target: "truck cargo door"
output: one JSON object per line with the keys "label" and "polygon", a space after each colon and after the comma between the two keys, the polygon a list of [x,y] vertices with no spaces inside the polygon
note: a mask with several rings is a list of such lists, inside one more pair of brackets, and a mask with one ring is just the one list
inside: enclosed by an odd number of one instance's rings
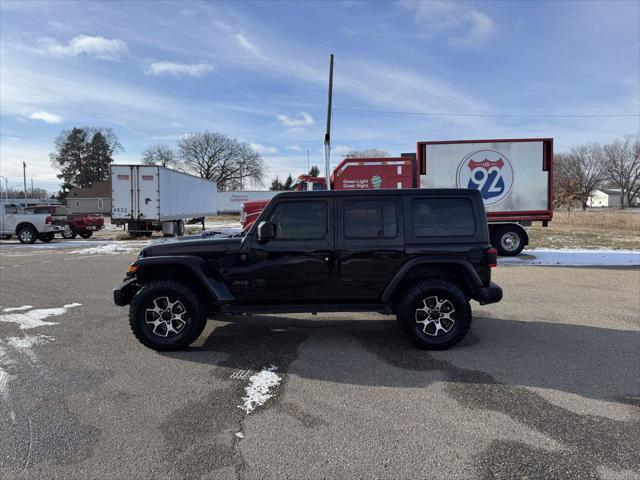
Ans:
{"label": "truck cargo door", "polygon": [[134,187],[133,183],[135,175],[134,167],[127,165],[114,165],[111,167],[112,199],[112,219],[117,220],[126,220],[134,218],[135,211],[134,202]]}
{"label": "truck cargo door", "polygon": [[[139,166],[138,169],[138,202],[139,218],[148,220],[159,219],[159,183],[158,168],[151,166]],[[180,195],[180,192],[172,192],[173,195]]]}

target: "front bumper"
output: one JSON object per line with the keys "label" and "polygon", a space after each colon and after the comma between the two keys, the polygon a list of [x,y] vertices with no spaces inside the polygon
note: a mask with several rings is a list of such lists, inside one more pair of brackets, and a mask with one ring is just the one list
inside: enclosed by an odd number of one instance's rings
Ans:
{"label": "front bumper", "polygon": [[117,287],[113,289],[113,293],[114,301],[115,305],[120,306],[125,306],[131,303],[133,297],[137,291],[139,287],[136,283],[136,278],[132,278],[126,280]]}
{"label": "front bumper", "polygon": [[503,297],[503,291],[501,287],[493,282],[490,282],[489,286],[483,287],[478,288],[478,291],[476,300],[482,305],[500,302]]}

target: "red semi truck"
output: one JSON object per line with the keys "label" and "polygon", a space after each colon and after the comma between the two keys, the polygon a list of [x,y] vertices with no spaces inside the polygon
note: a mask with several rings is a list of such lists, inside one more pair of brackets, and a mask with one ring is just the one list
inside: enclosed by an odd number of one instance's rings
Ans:
{"label": "red semi truck", "polygon": [[[472,188],[480,190],[484,201],[492,243],[500,255],[507,256],[518,255],[529,242],[529,237],[524,227],[538,220],[546,227],[553,214],[553,138],[534,138],[526,139],[471,140],[417,142],[417,154],[405,154],[397,158],[346,159],[336,167],[331,177],[331,188],[336,189],[408,188]],[[255,201],[244,203],[240,214],[244,230],[255,222],[268,201]],[[293,185],[294,190],[321,190],[326,187],[324,177],[300,176]]]}

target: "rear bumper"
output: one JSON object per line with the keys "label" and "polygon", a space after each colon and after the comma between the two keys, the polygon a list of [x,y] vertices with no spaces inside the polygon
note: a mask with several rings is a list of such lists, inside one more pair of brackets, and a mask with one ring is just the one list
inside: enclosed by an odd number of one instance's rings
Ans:
{"label": "rear bumper", "polygon": [[132,299],[139,287],[136,283],[136,279],[132,278],[125,281],[117,287],[113,289],[113,296],[115,305],[120,306],[125,306],[130,304]]}
{"label": "rear bumper", "polygon": [[490,282],[489,286],[483,287],[478,288],[476,300],[482,305],[500,302],[503,297],[503,292],[502,288],[493,282]]}

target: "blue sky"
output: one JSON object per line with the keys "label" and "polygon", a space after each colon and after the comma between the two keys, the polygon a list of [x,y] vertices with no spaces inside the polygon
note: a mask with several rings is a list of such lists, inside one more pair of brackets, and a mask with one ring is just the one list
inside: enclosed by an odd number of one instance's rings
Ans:
{"label": "blue sky", "polygon": [[[564,151],[579,142],[608,140],[640,132],[640,117],[582,118],[516,117],[502,115],[640,114],[640,1],[529,2],[353,1],[301,2],[68,2],[0,1],[0,175],[9,177],[10,184],[21,183],[23,159],[34,184],[55,192],[58,183],[48,157],[59,130],[84,125],[112,126],[126,150],[115,159],[117,163],[138,162],[144,146],[161,142],[173,146],[187,132],[214,130],[251,143],[261,152],[268,167],[266,183],[274,176],[303,173],[309,148],[312,164],[322,162],[322,140],[325,121],[329,53],[336,54],[333,129],[333,164],[351,149],[382,148],[393,154],[415,150],[416,141],[429,140],[550,136],[556,138],[556,150]],[[491,114],[497,117],[438,116],[374,113],[369,111]]]}

